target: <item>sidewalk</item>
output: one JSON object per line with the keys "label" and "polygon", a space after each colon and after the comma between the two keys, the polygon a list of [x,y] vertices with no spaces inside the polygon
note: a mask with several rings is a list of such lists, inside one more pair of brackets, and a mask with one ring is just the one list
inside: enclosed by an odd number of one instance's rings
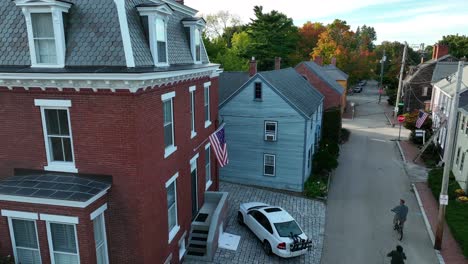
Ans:
{"label": "sidewalk", "polygon": [[[427,229],[432,231],[431,238],[433,240],[436,229],[438,213],[438,202],[434,197],[427,183],[425,182],[419,182],[414,184],[415,186],[415,190],[418,194],[422,204],[421,210],[423,210],[430,225]],[[468,264],[468,260],[464,257],[458,244],[455,240],[447,224],[445,223],[441,254],[443,259],[446,264]],[[419,150],[415,145],[408,141],[400,141],[399,143],[401,153],[405,156],[406,162],[412,163]],[[414,163],[419,165],[424,166],[423,162],[420,158]]]}

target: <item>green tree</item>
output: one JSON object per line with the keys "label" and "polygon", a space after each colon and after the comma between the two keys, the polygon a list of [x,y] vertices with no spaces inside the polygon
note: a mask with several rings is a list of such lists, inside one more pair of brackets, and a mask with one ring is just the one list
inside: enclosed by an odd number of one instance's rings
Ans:
{"label": "green tree", "polygon": [[284,14],[274,10],[269,13],[264,13],[262,6],[255,6],[254,9],[255,17],[248,26],[248,33],[251,39],[247,52],[248,55],[254,57],[258,60],[258,70],[272,70],[273,68],[275,56],[284,58],[283,63],[287,65],[291,63],[287,59],[296,49],[297,43],[299,38],[298,33],[298,29],[293,25],[293,20]]}
{"label": "green tree", "polygon": [[457,35],[451,35],[443,36],[442,40],[438,42],[441,44],[444,44],[449,46],[449,53],[457,58],[468,57],[468,36],[455,34]]}

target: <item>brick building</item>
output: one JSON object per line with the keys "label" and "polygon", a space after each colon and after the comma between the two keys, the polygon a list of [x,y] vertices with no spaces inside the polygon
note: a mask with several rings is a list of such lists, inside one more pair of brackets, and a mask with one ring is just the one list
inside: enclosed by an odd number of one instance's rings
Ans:
{"label": "brick building", "polygon": [[[188,254],[208,257],[216,248],[215,238],[224,212],[217,202],[218,178],[216,162],[207,138],[216,129],[218,113],[218,65],[209,62],[200,34],[205,20],[194,17],[197,11],[184,5],[183,1],[107,0],[16,0],[0,2],[0,124],[0,233],[0,256],[13,255],[18,263],[177,263]],[[190,250],[194,222],[204,227],[205,247]],[[199,218],[208,200],[218,212]]]}

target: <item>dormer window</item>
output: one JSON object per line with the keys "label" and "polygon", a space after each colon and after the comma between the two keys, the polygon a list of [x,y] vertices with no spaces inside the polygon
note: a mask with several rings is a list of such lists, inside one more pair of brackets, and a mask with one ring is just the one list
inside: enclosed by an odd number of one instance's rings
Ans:
{"label": "dormer window", "polygon": [[193,62],[196,64],[200,64],[201,62],[201,32],[202,30],[205,26],[205,21],[201,18],[187,18],[182,20],[183,23],[185,27],[189,28],[190,44],[191,53],[193,58]]}
{"label": "dormer window", "polygon": [[53,67],[60,68],[64,67],[65,61],[65,40],[63,14],[68,12],[72,4],[70,3],[57,0],[15,0],[17,6],[22,8],[22,11],[25,17],[28,35],[31,63],[31,67]]}
{"label": "dormer window", "polygon": [[168,66],[168,56],[167,33],[167,28],[169,16],[173,14],[173,10],[166,4],[151,3],[153,4],[144,4],[137,7],[137,9],[141,16],[145,17],[144,22],[148,24],[143,26],[147,28],[147,32],[149,39],[149,44],[153,58],[155,66]]}

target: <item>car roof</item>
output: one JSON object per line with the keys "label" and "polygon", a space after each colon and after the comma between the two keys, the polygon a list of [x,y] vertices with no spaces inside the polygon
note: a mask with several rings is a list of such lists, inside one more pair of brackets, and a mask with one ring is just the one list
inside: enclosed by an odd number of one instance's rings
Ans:
{"label": "car roof", "polygon": [[294,219],[288,212],[283,209],[279,207],[273,206],[269,206],[271,207],[266,207],[258,209],[257,210],[261,212],[265,215],[266,215],[269,220],[273,223],[279,223],[286,222],[294,220]]}

